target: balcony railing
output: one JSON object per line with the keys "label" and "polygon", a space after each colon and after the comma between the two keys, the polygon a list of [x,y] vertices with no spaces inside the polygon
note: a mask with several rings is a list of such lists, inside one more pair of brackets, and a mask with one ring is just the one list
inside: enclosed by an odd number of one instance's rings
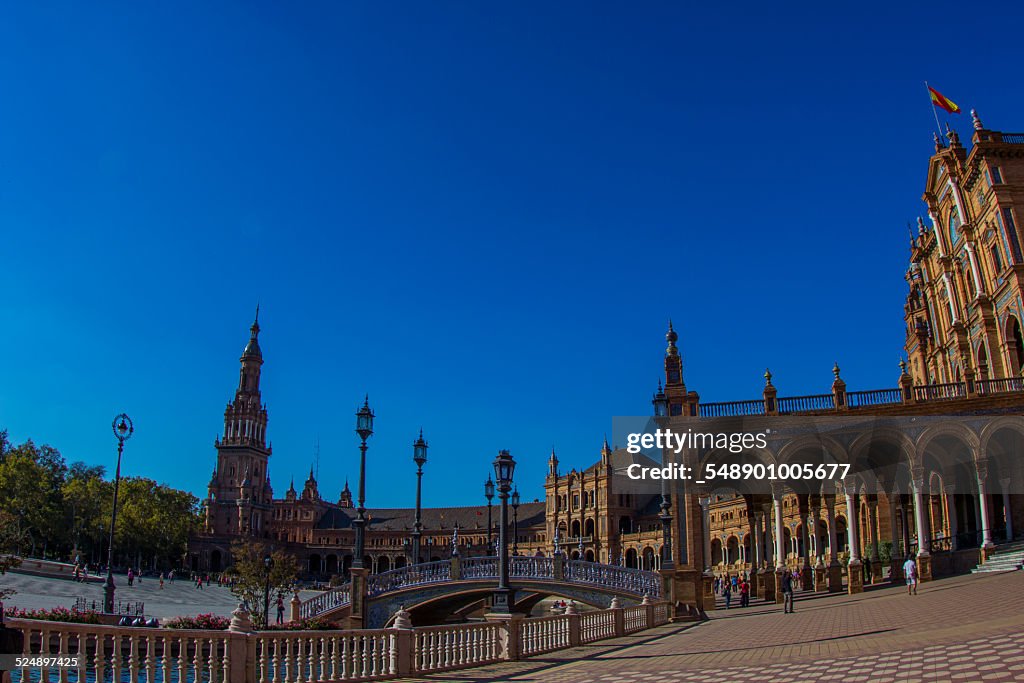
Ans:
{"label": "balcony railing", "polygon": [[847,405],[851,408],[856,408],[883,405],[896,404],[902,403],[902,391],[898,388],[885,389],[851,392],[847,392]]}
{"label": "balcony railing", "polygon": [[699,417],[726,417],[756,415],[765,415],[765,407],[764,400],[755,400],[700,404],[699,409]]}
{"label": "balcony railing", "polygon": [[805,412],[824,410],[833,410],[835,407],[834,394],[821,394],[819,395],[814,395],[778,398],[778,411],[782,413]]}
{"label": "balcony railing", "polygon": [[965,383],[955,382],[953,383],[936,384],[914,387],[915,397],[918,401],[929,401],[948,400],[965,397],[967,393]]}
{"label": "balcony railing", "polygon": [[789,415],[807,413],[855,411],[879,407],[946,401],[1011,393],[1024,393],[1024,377],[1008,378],[973,381],[971,388],[966,382],[955,382],[848,392],[838,388],[834,393],[789,397],[777,397],[767,394],[761,399],[742,401],[691,404],[691,413],[704,418],[755,416],[771,414]]}

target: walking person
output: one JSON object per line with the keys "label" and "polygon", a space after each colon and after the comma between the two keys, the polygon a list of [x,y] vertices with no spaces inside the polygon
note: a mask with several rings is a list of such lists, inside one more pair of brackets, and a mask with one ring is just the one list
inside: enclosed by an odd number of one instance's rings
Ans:
{"label": "walking person", "polygon": [[284,620],[284,612],[285,608],[282,594],[278,593],[276,604],[276,608],[277,612],[276,621],[277,624],[282,624]]}
{"label": "walking person", "polygon": [[917,593],[918,576],[916,563],[912,555],[907,555],[907,558],[903,566],[903,571],[905,576],[908,589],[908,595],[916,595]]}
{"label": "walking person", "polygon": [[782,586],[781,586],[783,594],[784,613],[793,613],[794,592],[793,585],[793,578],[791,573],[787,571],[782,573]]}
{"label": "walking person", "polygon": [[161,572],[160,576],[159,577],[159,586],[160,590],[164,590],[165,574]]}
{"label": "walking person", "polygon": [[732,590],[731,583],[727,581],[724,586],[723,593],[725,599],[726,605],[726,610],[730,609]]}
{"label": "walking person", "polygon": [[135,576],[133,570],[129,567],[127,574],[127,579],[129,587],[133,586]]}

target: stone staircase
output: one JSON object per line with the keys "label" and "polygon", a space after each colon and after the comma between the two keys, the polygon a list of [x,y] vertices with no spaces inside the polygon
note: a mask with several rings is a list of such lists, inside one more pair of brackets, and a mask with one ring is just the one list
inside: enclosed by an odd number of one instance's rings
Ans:
{"label": "stone staircase", "polygon": [[1002,544],[996,547],[993,555],[989,557],[988,561],[972,569],[971,573],[1001,572],[1019,570],[1024,566],[1024,541],[1017,541],[1010,543]]}

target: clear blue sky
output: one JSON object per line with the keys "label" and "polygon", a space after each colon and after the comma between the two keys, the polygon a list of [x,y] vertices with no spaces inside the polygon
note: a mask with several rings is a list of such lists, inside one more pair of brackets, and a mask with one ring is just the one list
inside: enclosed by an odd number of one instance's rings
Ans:
{"label": "clear blue sky", "polygon": [[256,301],[262,302],[263,396],[269,407],[273,484],[281,496],[292,474],[303,481],[319,436],[321,493],[331,501],[359,466],[353,414],[366,391],[379,416],[369,455],[368,505],[411,505],[414,487],[411,445],[421,424],[431,445],[424,492],[425,505],[475,504],[497,449],[512,449],[524,498],[539,496],[551,444],[567,467],[591,464],[614,415],[646,414],[661,370],[666,319],[677,323],[688,385],[708,401],[759,397],[767,365],[782,395],[828,392],[836,360],[851,390],[895,386],[903,337],[907,224],[918,215],[934,123],[922,81],[926,79],[966,110],[954,122],[966,138],[973,106],[991,129],[1024,130],[1024,91],[1013,85],[1024,51],[1003,29],[1024,22],[1020,3],[983,14],[962,3],[844,7],[785,3],[689,7],[690,3],[217,3],[128,4],[104,11],[83,3],[7,5],[0,23],[0,322],[0,428],[59,447],[67,458],[112,466],[116,448],[108,423],[122,409],[136,419],[123,470],[204,494]]}

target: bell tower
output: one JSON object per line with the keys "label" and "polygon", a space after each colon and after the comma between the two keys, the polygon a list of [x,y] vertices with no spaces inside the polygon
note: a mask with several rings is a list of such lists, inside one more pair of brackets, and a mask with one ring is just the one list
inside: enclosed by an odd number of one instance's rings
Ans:
{"label": "bell tower", "polygon": [[225,408],[223,435],[214,442],[218,453],[217,467],[209,486],[209,496],[207,500],[206,531],[214,534],[266,536],[265,528],[272,510],[272,490],[269,484],[269,457],[272,451],[266,441],[267,409],[261,401],[260,377],[263,358],[258,339],[260,328],[258,321],[259,306],[250,331],[250,337],[240,358],[240,375],[234,398]]}

